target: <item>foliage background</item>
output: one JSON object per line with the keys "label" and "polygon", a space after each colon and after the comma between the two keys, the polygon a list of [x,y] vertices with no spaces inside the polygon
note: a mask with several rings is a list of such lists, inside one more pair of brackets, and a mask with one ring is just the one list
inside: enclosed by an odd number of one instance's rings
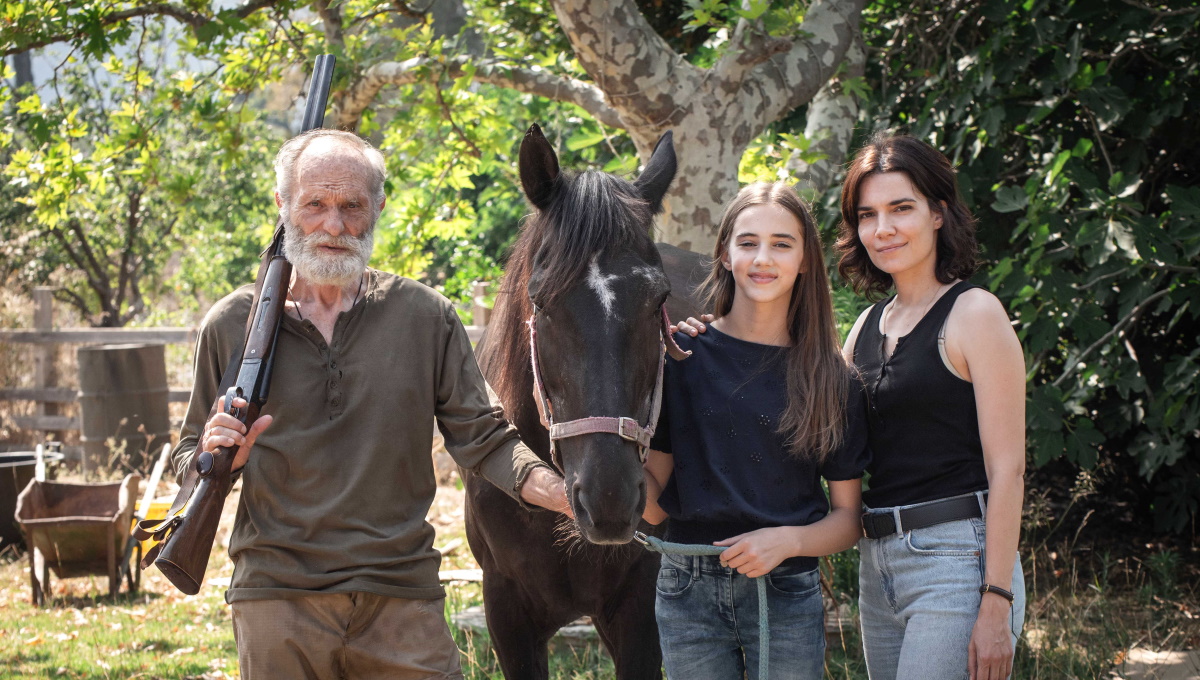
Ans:
{"label": "foliage background", "polygon": [[[188,321],[218,297],[250,279],[256,251],[271,223],[269,156],[294,123],[295,99],[314,55],[328,50],[339,56],[336,91],[373,58],[430,58],[416,83],[382,90],[358,128],[384,150],[389,162],[389,204],[379,228],[375,266],[423,279],[463,301],[473,280],[494,280],[526,208],[517,189],[514,154],[524,128],[535,120],[548,130],[567,166],[632,172],[637,161],[629,136],[592,119],[578,107],[452,77],[439,65],[469,49],[578,77],[581,73],[548,2],[541,0],[467,1],[457,23],[422,14],[403,3],[283,1],[249,14],[190,1],[181,5],[209,18],[187,25],[159,13],[104,24],[105,3],[10,0],[0,3],[0,46],[13,55],[54,35],[73,35],[54,54],[63,61],[50,84],[18,86],[11,67],[0,90],[0,159],[4,164],[0,218],[0,273],[7,286],[60,285],[59,296],[100,326]],[[1052,485],[1088,474],[1121,500],[1125,521],[1153,520],[1153,531],[1194,537],[1200,498],[1200,284],[1200,214],[1197,38],[1200,10],[1187,2],[1003,0],[879,1],[863,10],[866,73],[843,84],[861,103],[853,146],[880,129],[908,131],[944,150],[959,167],[961,188],[978,216],[984,268],[978,278],[1007,304],[1025,348],[1029,370],[1028,457]],[[721,57],[742,5],[711,0],[642,0],[639,5],[670,44],[702,67]],[[811,152],[801,108],[754,142],[742,160],[742,180],[787,177],[788,162]],[[792,176],[810,196],[830,242],[837,222],[836,185],[823,193]],[[788,2],[762,6],[770,22],[797,22],[805,5]],[[847,325],[865,304],[834,283],[839,312]],[[339,12],[344,30],[332,35],[321,18]]]}

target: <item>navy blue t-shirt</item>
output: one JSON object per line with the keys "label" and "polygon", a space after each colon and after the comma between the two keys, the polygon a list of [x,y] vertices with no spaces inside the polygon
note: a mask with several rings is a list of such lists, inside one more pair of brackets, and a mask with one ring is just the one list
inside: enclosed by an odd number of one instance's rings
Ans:
{"label": "navy blue t-shirt", "polygon": [[[669,516],[667,541],[692,544],[707,544],[760,528],[810,525],[828,515],[829,503],[819,479],[837,481],[861,478],[870,458],[867,446],[866,407],[861,380],[851,377],[843,445],[819,465],[809,458],[792,455],[777,428],[786,404],[786,348],[747,342],[722,333],[710,324],[706,333],[693,338],[677,333],[678,344],[693,355],[682,361],[667,358],[664,377],[664,403],[651,448],[673,455],[674,469],[658,503]],[[788,559],[788,565],[796,561],[816,567],[816,557]]]}

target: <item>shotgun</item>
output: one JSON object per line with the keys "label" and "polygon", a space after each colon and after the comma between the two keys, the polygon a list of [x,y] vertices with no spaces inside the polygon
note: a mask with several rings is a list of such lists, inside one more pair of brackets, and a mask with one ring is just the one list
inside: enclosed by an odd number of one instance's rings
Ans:
{"label": "shotgun", "polygon": [[[134,534],[140,540],[151,537],[161,542],[144,555],[142,568],[154,563],[173,585],[186,594],[196,594],[200,589],[212,549],[224,502],[233,484],[232,463],[237,450],[235,446],[196,453],[185,472],[184,482],[164,520],[147,520],[138,524]],[[243,345],[235,353],[225,371],[219,392],[225,394],[224,410],[249,427],[257,418],[268,396],[278,334],[292,269],[283,252],[283,221],[278,219],[271,245],[265,250],[257,278]],[[333,73],[334,59],[333,55],[321,55],[316,60],[302,123],[302,132],[321,127]],[[235,398],[245,399],[247,406],[239,409],[232,405]]]}

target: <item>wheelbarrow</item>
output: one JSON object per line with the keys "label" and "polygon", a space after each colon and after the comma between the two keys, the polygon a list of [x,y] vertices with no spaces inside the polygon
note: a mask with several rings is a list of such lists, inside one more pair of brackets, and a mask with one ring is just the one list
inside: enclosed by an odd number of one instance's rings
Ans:
{"label": "wheelbarrow", "polygon": [[31,480],[18,497],[15,518],[26,538],[30,563],[30,579],[33,604],[42,606],[49,588],[51,570],[59,579],[89,575],[108,575],[110,597],[119,593],[121,579],[127,581],[129,593],[136,593],[140,583],[141,546],[130,534],[140,475],[130,473],[119,483],[81,484]]}

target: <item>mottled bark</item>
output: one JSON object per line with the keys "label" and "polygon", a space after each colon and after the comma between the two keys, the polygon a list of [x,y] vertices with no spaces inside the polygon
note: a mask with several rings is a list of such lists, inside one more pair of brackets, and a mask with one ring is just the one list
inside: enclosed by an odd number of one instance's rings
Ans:
{"label": "mottled bark", "polygon": [[[634,0],[552,0],[558,20],[590,82],[514,66],[478,55],[448,60],[445,64],[418,59],[374,65],[346,92],[334,111],[338,126],[353,126],[382,86],[413,83],[444,68],[455,78],[468,58],[477,66],[475,80],[579,105],[605,125],[627,130],[643,160],[648,159],[659,137],[668,130],[674,130],[679,170],[667,200],[656,238],[692,250],[709,251],[722,205],[738,191],[737,168],[747,145],[772,124],[796,108],[808,104],[835,73],[858,32],[859,17],[865,0],[813,0],[802,23],[790,36],[770,36],[758,22],[739,21],[724,55],[710,70],[696,67],[670,48],[645,19]],[[830,86],[812,105],[807,133],[829,159],[801,169],[826,186],[844,155],[857,113],[853,100],[842,97],[840,82]]]}
{"label": "mottled bark", "polygon": [[[707,251],[712,245],[722,205],[738,191],[737,168],[746,146],[771,124],[794,109],[808,103],[836,71],[857,32],[863,0],[815,0],[791,39],[770,37],[752,22],[738,22],[729,51],[712,69],[701,69],[688,63],[651,30],[632,0],[555,0],[554,8],[579,60],[631,135],[643,159],[648,158],[656,139],[668,129],[674,130],[679,170],[660,223],[658,239],[693,250]],[[832,123],[833,108],[826,108],[825,124]],[[845,136],[830,135],[830,144]]]}
{"label": "mottled bark", "polygon": [[806,117],[805,135],[811,142],[808,150],[823,156],[810,164],[797,155],[788,161],[787,168],[798,189],[822,193],[829,187],[843,164],[852,138],[858,115],[858,104],[855,97],[844,90],[846,79],[861,77],[864,72],[866,53],[861,40],[856,37],[845,57],[845,68],[839,75],[826,83],[809,104]]}

